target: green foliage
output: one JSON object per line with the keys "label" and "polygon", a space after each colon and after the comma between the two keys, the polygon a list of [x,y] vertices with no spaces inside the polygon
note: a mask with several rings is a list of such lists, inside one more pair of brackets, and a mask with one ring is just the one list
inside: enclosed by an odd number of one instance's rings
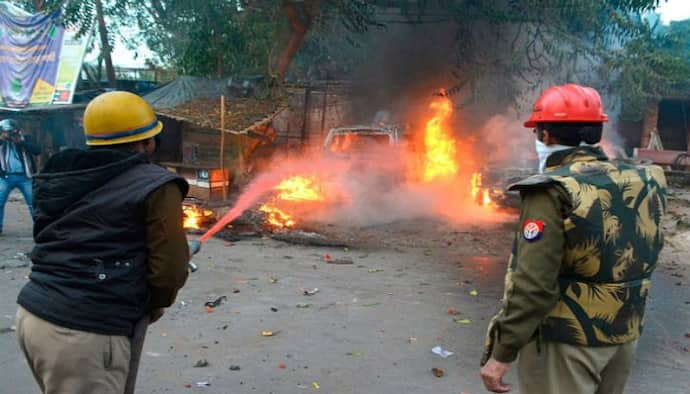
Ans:
{"label": "green foliage", "polygon": [[333,78],[340,78],[351,73],[364,61],[371,51],[371,33],[386,27],[376,19],[376,8],[367,2],[359,0],[355,1],[326,0],[322,2],[320,12],[309,32],[301,49],[293,63],[290,75],[299,78],[303,77],[320,79]]}
{"label": "green foliage", "polygon": [[261,73],[266,71],[266,62],[275,25],[269,12],[258,10],[251,12],[239,12],[236,2],[225,0],[210,0],[202,2],[190,0],[162,0],[158,1],[144,1],[132,14],[141,31],[140,38],[159,56],[161,61],[179,73],[200,76],[220,76],[238,73]]}
{"label": "green foliage", "polygon": [[617,70],[619,75],[614,82],[614,89],[623,97],[623,118],[631,120],[640,120],[644,112],[650,103],[657,101],[663,97],[675,97],[686,98],[690,97],[690,19],[682,22],[674,22],[668,27],[658,28],[644,24],[643,34],[627,42],[617,56],[611,58],[608,65],[612,69]]}
{"label": "green foliage", "polygon": [[[624,114],[627,118],[638,118],[649,102],[666,95],[687,95],[690,70],[690,22],[673,24],[663,29],[652,25],[639,15],[654,10],[659,0],[431,0],[412,2],[404,0],[296,0],[308,20],[308,33],[290,71],[291,78],[320,77],[324,68],[335,67],[337,78],[354,70],[369,58],[374,49],[371,42],[377,31],[387,28],[388,19],[382,9],[397,9],[402,19],[394,22],[422,26],[430,20],[453,25],[457,32],[455,40],[457,86],[450,92],[470,89],[473,93],[488,92],[494,106],[497,100],[513,99],[527,88],[539,89],[546,83],[571,81],[592,84],[599,88],[609,89],[623,98]],[[162,65],[183,74],[203,76],[226,76],[234,74],[266,73],[285,47],[290,34],[283,0],[206,0],[103,0],[111,40],[125,28],[138,25],[141,34],[127,42],[134,48],[144,42],[157,54]],[[62,7],[66,23],[79,28],[82,33],[92,28],[95,15],[94,0],[49,0],[45,2],[50,9]],[[505,92],[497,99],[495,89]]]}

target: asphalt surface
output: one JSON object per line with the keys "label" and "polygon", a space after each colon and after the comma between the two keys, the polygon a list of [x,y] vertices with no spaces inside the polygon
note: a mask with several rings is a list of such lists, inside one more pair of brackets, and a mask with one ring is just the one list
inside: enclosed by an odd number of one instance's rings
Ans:
{"label": "asphalt surface", "polygon": [[[498,307],[502,291],[505,263],[510,245],[510,226],[455,228],[435,221],[413,221],[358,230],[369,241],[368,245],[346,248],[316,248],[257,238],[231,244],[215,239],[208,242],[195,259],[200,268],[190,279],[162,320],[149,328],[138,383],[139,393],[407,393],[483,393],[478,367],[486,325]],[[637,362],[625,393],[690,393],[690,289],[688,285],[688,251],[686,239],[676,236],[671,247],[666,248],[655,276],[648,305],[645,332],[639,344]],[[10,201],[6,211],[5,232],[0,238],[0,303],[0,394],[34,394],[38,392],[12,331],[16,295],[30,271],[25,255],[32,246],[30,223],[22,201]],[[223,295],[228,299],[208,314],[203,305]],[[446,360],[430,352],[436,345],[456,353]],[[353,264],[328,264],[326,254],[333,259],[351,259]],[[435,367],[445,370],[442,378],[435,377],[430,370]],[[303,290],[320,289],[315,295],[305,296]],[[454,317],[447,313],[451,306],[460,313]],[[262,336],[262,331],[273,331],[273,336]],[[209,366],[194,367],[204,359]],[[512,371],[507,380],[517,381]]]}

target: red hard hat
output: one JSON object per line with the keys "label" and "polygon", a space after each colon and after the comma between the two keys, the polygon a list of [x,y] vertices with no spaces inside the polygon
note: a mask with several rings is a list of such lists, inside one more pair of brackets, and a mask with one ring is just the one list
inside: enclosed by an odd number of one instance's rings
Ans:
{"label": "red hard hat", "polygon": [[596,90],[592,88],[573,84],[568,84],[561,86],[553,86],[544,91],[534,104],[533,111],[529,119],[524,124],[525,127],[531,128],[536,127],[537,123],[553,123],[590,122],[594,123],[601,122],[607,122],[609,117],[604,113],[600,96]]}

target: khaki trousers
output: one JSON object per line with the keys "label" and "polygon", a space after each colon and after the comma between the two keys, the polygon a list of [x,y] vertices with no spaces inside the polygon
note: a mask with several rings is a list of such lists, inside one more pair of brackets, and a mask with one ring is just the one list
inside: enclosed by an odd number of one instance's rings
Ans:
{"label": "khaki trousers", "polygon": [[622,394],[627,380],[633,365],[637,341],[621,345],[602,347],[593,347],[575,346],[562,343],[542,342],[540,352],[537,351],[536,341],[532,341],[520,351],[518,365],[518,377],[521,394]]}
{"label": "khaki trousers", "polygon": [[125,336],[112,336],[95,334],[71,329],[52,324],[19,307],[16,322],[19,344],[25,355],[34,376],[44,394],[123,394],[128,373],[130,357],[130,339]]}

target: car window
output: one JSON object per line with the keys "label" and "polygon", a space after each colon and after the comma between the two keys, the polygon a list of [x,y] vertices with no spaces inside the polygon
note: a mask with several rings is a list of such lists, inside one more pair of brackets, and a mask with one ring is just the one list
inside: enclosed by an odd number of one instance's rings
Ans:
{"label": "car window", "polygon": [[334,136],[328,149],[332,152],[360,151],[373,148],[379,146],[386,146],[390,144],[390,136],[383,134],[358,134],[350,133],[348,134],[339,134]]}

